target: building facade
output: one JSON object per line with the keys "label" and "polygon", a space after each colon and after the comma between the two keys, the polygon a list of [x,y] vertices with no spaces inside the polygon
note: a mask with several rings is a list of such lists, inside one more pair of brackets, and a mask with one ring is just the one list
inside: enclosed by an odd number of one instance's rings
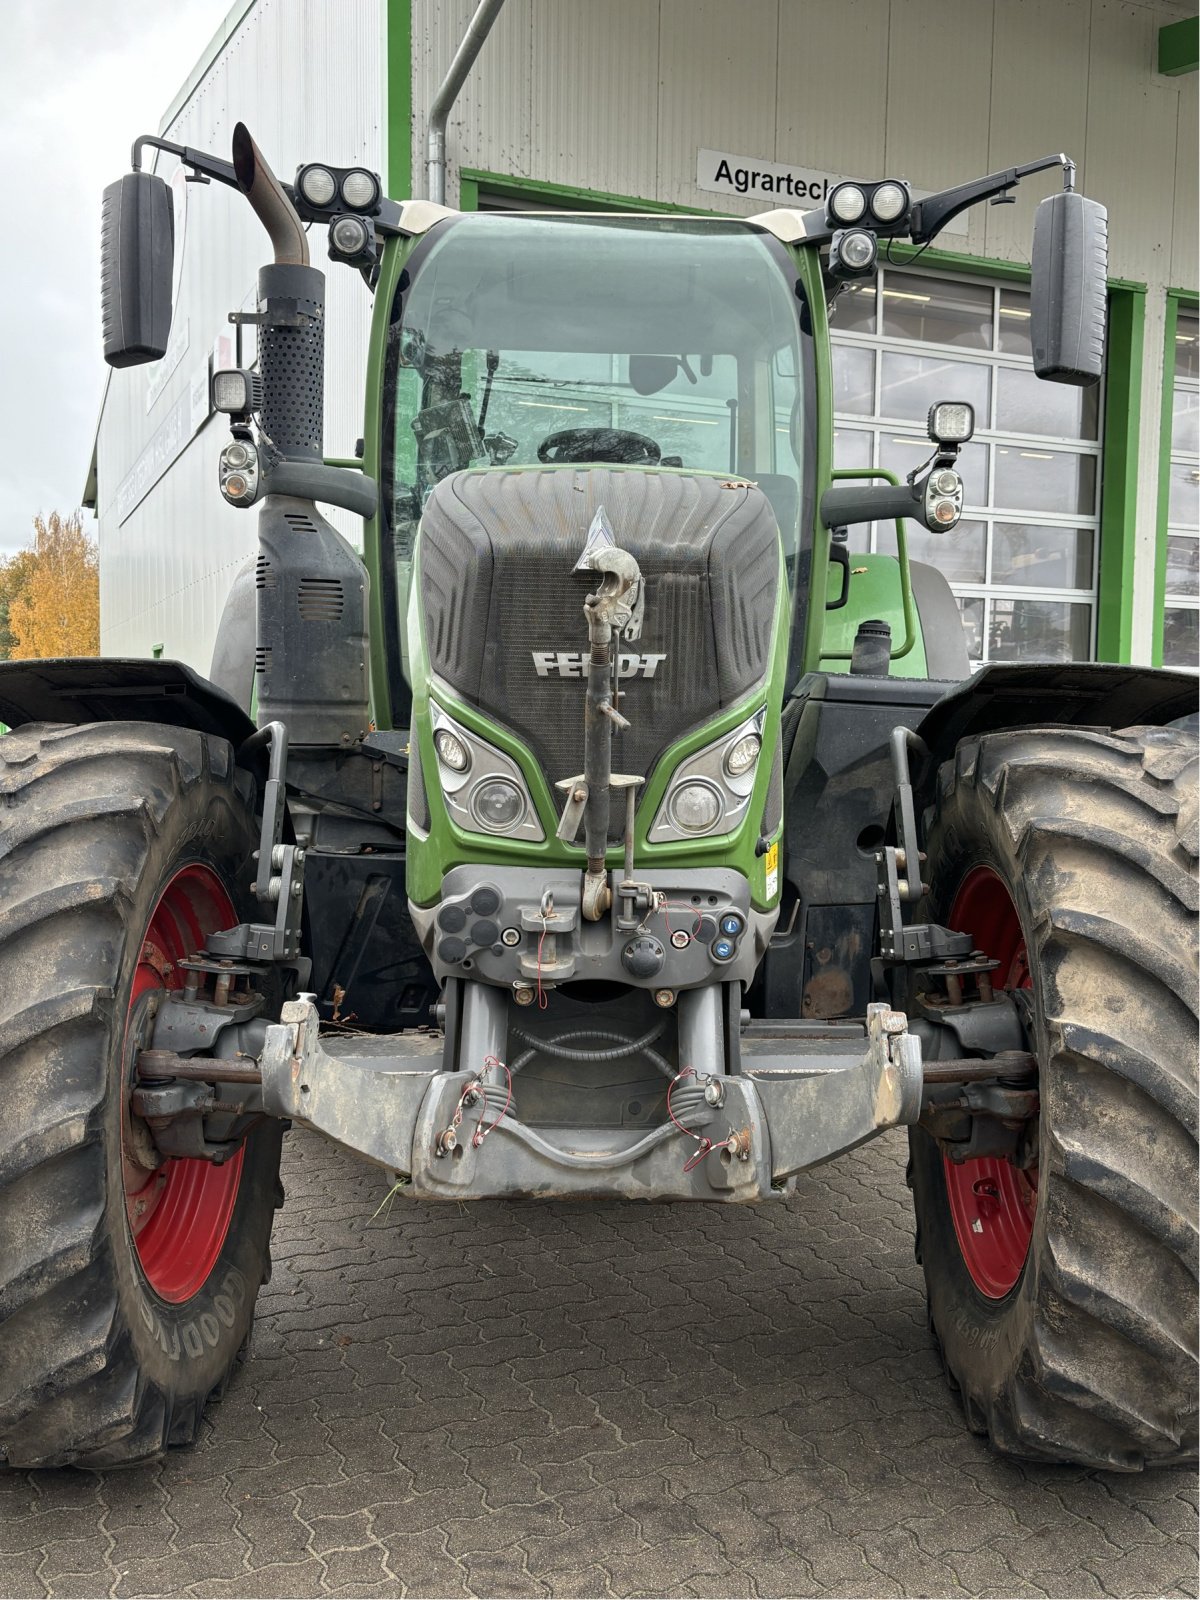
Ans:
{"label": "building facade", "polygon": [[[463,208],[659,209],[749,214],[787,203],[807,210],[836,178],[896,176],[931,191],[1062,149],[1078,162],[1080,188],[1109,208],[1109,348],[1105,383],[1085,392],[1035,380],[1028,345],[1028,255],[1035,205],[1055,182],[1051,173],[1025,181],[1012,204],[973,207],[922,253],[894,247],[874,284],[840,297],[835,317],[836,465],[907,469],[922,457],[925,413],[932,398],[971,398],[979,428],[964,457],[967,511],[951,536],[911,534],[914,555],[940,565],[958,597],[974,659],[1106,659],[1195,667],[1200,616],[1197,284],[1197,87],[1194,6],[1181,0],[624,0],[508,0],[449,118],[447,203]],[[250,305],[263,236],[245,204],[227,191],[179,184],[184,222],[173,345],[158,367],[113,374],[101,415],[91,486],[100,521],[102,648],[106,654],[169,654],[206,670],[223,596],[254,543],[253,519],[222,504],[214,467],[226,431],[207,408],[208,367],[253,356],[249,330],[230,327],[227,312]],[[235,7],[163,121],[166,138],[223,153],[240,118],[284,177],[313,158],[376,167],[394,198],[421,192],[427,109],[474,9],[474,0],[245,0]],[[354,275],[330,272],[326,451],[348,458],[361,431],[369,294]],[[683,430],[695,461],[712,424],[701,397],[662,424]],[[886,531],[871,529],[872,547],[888,549]]]}

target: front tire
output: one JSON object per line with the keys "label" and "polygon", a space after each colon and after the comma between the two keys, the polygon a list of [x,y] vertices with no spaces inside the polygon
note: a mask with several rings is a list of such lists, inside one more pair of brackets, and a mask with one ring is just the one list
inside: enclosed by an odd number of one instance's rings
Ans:
{"label": "front tire", "polygon": [[0,740],[0,1459],[12,1466],[111,1466],[144,1460],[195,1437],[204,1405],[224,1384],[248,1335],[258,1288],[269,1272],[269,1233],[279,1190],[280,1124],[262,1123],[223,1169],[204,1161],[172,1162],[155,1173],[153,1152],[129,1111],[132,1063],[152,993],[182,985],[178,959],[201,947],[206,933],[237,920],[255,836],[251,781],[236,768],[229,743],[182,729],[128,723],[67,727],[29,725]]}
{"label": "front tire", "polygon": [[912,1129],[910,1173],[932,1331],[971,1426],[1006,1454],[1122,1470],[1196,1458],[1197,1185],[1197,846],[1196,739],[1177,730],[1142,728],[1114,735],[1077,729],[1022,730],[969,739],[942,768],[927,845],[929,893],[916,918],[957,926],[999,962],[999,987],[1031,987],[1040,1098],[1039,1163],[1023,1175],[992,1157],[957,1169],[925,1131]]}

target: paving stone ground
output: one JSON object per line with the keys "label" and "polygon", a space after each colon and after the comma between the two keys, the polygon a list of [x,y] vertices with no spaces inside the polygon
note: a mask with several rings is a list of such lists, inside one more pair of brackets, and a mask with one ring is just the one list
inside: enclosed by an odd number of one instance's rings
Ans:
{"label": "paving stone ground", "polygon": [[1180,1469],[1133,1477],[1004,1463],[967,1432],[928,1341],[903,1168],[903,1139],[893,1134],[808,1176],[792,1202],[756,1209],[587,1205],[384,1206],[386,1176],[309,1134],[291,1133],[285,1148],[286,1207],[276,1222],[274,1278],[262,1295],[249,1357],[193,1447],[149,1468],[106,1474],[0,1472],[0,1596],[53,1596],[1129,1596],[1197,1595],[1196,1476]]}

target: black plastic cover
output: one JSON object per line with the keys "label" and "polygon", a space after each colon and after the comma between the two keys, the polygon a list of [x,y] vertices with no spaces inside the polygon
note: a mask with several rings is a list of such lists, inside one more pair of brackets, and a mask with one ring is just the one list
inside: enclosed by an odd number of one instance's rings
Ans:
{"label": "black plastic cover", "polygon": [[112,367],[121,368],[158,360],[166,353],[172,320],[173,216],[170,188],[162,178],[145,172],[130,172],[103,190],[101,235],[101,291],[104,359]]}
{"label": "black plastic cover", "polygon": [[1086,387],[1100,380],[1104,364],[1107,294],[1107,211],[1102,205],[1074,191],[1062,191],[1040,202],[1035,217],[1031,262],[1031,336],[1034,367],[1039,378]]}

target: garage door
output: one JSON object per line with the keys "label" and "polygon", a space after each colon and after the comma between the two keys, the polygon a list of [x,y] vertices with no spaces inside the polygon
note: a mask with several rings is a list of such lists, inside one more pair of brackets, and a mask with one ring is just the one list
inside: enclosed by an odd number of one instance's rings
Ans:
{"label": "garage door", "polygon": [[[833,315],[835,395],[835,467],[885,466],[903,477],[931,454],[924,426],[929,407],[937,399],[969,400],[976,408],[976,435],[961,455],[966,504],[962,521],[950,534],[931,534],[909,521],[909,555],[941,568],[958,599],[973,660],[1089,660],[1094,652],[1100,479],[1101,391],[1044,383],[1034,377],[1029,340],[1029,295],[1018,287],[884,266],[875,282],[843,291]],[[893,524],[851,531],[851,547],[896,551]]]}
{"label": "garage door", "polygon": [[1195,313],[1179,311],[1174,350],[1174,375],[1167,519],[1166,609],[1164,617],[1163,666],[1196,670],[1200,638],[1200,433],[1200,324]]}

